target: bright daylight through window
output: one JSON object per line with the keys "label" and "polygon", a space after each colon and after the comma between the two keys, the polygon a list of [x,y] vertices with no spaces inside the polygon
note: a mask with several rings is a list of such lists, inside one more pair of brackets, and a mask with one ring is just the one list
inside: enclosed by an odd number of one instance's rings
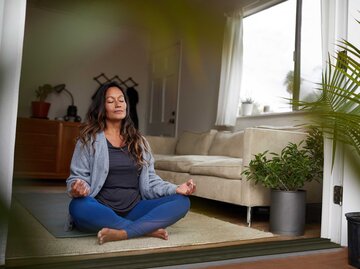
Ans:
{"label": "bright daylight through window", "polygon": [[[254,100],[254,105],[252,114],[263,114],[264,110],[268,112],[285,112],[292,111],[292,107],[286,98],[292,98],[293,90],[294,72],[294,61],[296,18],[296,8],[297,0],[288,0],[267,9],[244,18],[243,23],[243,43],[244,47],[243,54],[243,74],[240,97],[239,108],[241,107],[241,102],[250,98]],[[302,0],[301,48],[300,99],[308,99],[316,93],[317,84],[321,81],[322,52],[321,54],[321,19],[320,0]]]}

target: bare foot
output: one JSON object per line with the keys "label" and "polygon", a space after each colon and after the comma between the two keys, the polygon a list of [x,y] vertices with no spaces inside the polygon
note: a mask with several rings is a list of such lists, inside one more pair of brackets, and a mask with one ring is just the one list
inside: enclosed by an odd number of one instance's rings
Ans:
{"label": "bare foot", "polygon": [[169,236],[168,237],[168,232],[164,229],[159,229],[147,235],[148,236],[154,237],[166,240],[168,240]]}
{"label": "bare foot", "polygon": [[124,240],[127,239],[127,235],[126,231],[107,228],[104,228],[100,230],[97,235],[99,244],[103,244],[107,242],[114,241]]}
{"label": "bare foot", "polygon": [[[103,244],[107,242],[123,240],[127,239],[127,235],[126,231],[107,228],[103,228],[98,232],[97,236],[99,244]],[[147,236],[154,237],[166,240],[168,240],[168,232],[164,229],[159,229],[155,231],[147,235]]]}

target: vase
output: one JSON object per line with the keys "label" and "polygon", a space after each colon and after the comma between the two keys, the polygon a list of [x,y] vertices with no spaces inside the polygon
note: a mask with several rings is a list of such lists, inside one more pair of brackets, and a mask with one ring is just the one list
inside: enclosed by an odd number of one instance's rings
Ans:
{"label": "vase", "polygon": [[48,119],[48,114],[50,106],[50,103],[41,101],[34,101],[31,103],[32,107],[32,117],[35,118]]}
{"label": "vase", "polygon": [[302,190],[294,191],[288,191],[276,190],[272,189],[271,192],[270,220],[270,232],[277,234],[295,236],[299,236],[304,234],[305,228],[306,195],[306,191]]}
{"label": "vase", "polygon": [[241,107],[242,115],[243,116],[247,116],[252,115],[253,108],[253,104],[251,103],[252,104],[246,103],[242,103]]}

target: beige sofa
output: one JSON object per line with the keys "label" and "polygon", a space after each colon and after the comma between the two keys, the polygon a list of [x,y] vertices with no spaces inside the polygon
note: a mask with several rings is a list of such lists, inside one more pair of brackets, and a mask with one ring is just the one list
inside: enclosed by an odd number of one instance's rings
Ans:
{"label": "beige sofa", "polygon": [[[197,190],[193,195],[206,198],[235,204],[247,207],[247,223],[251,224],[251,208],[258,206],[270,206],[270,190],[247,180],[241,174],[255,154],[268,150],[272,152],[278,152],[291,141],[297,143],[306,138],[306,132],[259,128],[248,128],[240,132],[230,132],[211,130],[209,132],[201,133],[184,132],[179,138],[148,136],[146,137],[151,147],[155,160],[155,168],[158,175],[164,179],[179,185],[191,177],[197,185]],[[308,203],[321,203],[322,187],[320,183],[314,182],[306,185]]]}

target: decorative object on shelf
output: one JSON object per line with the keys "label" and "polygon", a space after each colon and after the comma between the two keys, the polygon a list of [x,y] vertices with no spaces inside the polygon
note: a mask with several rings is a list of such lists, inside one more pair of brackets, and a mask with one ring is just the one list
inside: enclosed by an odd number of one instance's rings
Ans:
{"label": "decorative object on shelf", "polygon": [[243,116],[247,116],[252,115],[253,109],[254,100],[251,98],[247,98],[244,100],[242,100],[241,105],[241,111],[242,111],[241,115]]}
{"label": "decorative object on shelf", "polygon": [[35,92],[37,100],[38,101],[34,101],[31,103],[32,111],[32,117],[35,118],[48,119],[48,114],[50,107],[50,103],[45,101],[48,95],[53,91],[53,87],[49,84],[45,84],[43,85],[38,87],[38,88]]}
{"label": "decorative object on shelf", "polygon": [[98,82],[100,86],[108,82],[112,82],[113,81],[118,83],[120,87],[124,86],[124,90],[125,90],[129,100],[129,107],[130,117],[132,120],[136,129],[138,129],[138,118],[137,113],[136,106],[139,100],[139,96],[137,90],[134,88],[139,85],[130,77],[125,80],[123,80],[117,75],[113,76],[112,78],[108,78],[104,73],[102,73],[95,77],[94,76],[94,80]]}
{"label": "decorative object on shelf", "polygon": [[298,144],[290,143],[279,154],[266,151],[262,153],[256,154],[254,159],[250,161],[249,166],[241,173],[247,176],[247,180],[254,180],[255,184],[260,183],[265,187],[271,189],[270,224],[270,231],[278,234],[299,236],[304,234],[305,220],[305,210],[306,192],[301,190],[306,182],[315,181],[322,181],[323,165],[323,140],[322,133],[317,129],[311,129],[305,143],[303,141]]}
{"label": "decorative object on shelf", "polygon": [[263,108],[263,112],[266,113],[270,112],[270,106],[269,105],[265,105]]}
{"label": "decorative object on shelf", "polygon": [[64,84],[60,84],[53,87],[53,89],[54,91],[59,94],[64,91],[65,92],[71,97],[71,105],[68,106],[67,113],[63,118],[66,121],[70,121],[79,122],[81,121],[81,117],[77,115],[77,108],[74,104],[74,99],[72,93],[68,90],[66,89],[66,85]]}

